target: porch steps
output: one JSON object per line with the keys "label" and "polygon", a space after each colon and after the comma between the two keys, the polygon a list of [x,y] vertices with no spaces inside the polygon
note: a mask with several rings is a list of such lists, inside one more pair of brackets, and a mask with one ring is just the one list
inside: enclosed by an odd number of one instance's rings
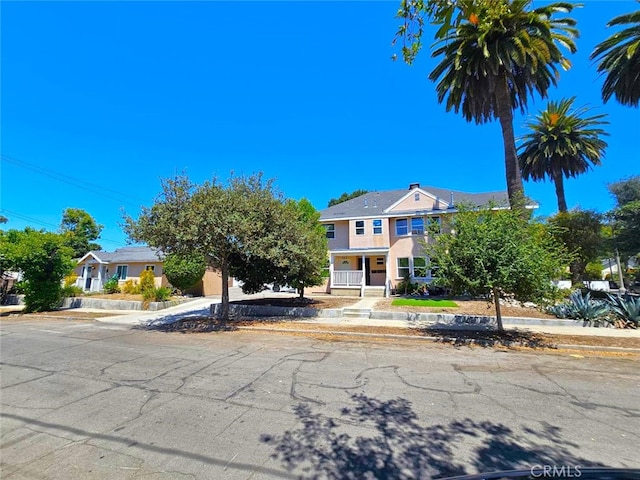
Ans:
{"label": "porch steps", "polygon": [[365,288],[364,291],[364,297],[376,297],[383,298],[385,295],[385,291],[384,287],[380,287],[382,288]]}
{"label": "porch steps", "polygon": [[354,307],[348,308],[342,308],[342,316],[345,318],[350,318],[369,319],[371,314],[372,309],[366,308],[352,308]]}

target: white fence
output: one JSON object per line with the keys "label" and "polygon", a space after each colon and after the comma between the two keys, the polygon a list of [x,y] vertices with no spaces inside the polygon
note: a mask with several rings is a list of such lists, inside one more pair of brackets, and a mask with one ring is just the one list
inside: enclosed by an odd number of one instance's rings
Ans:
{"label": "white fence", "polygon": [[357,287],[361,286],[363,278],[363,271],[359,270],[342,270],[338,271],[333,271],[332,286],[353,287]]}

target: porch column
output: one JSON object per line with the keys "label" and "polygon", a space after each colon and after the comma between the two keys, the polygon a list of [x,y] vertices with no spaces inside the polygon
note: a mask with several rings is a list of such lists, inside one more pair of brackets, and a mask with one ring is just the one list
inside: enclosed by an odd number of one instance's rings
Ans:
{"label": "porch column", "polygon": [[86,290],[86,286],[87,282],[86,283],[88,276],[89,268],[88,263],[85,262],[83,270],[82,282],[82,286],[81,286],[83,290]]}
{"label": "porch column", "polygon": [[103,275],[104,265],[100,264],[99,263],[98,270],[98,282],[97,289],[98,291],[102,289],[103,283]]}
{"label": "porch column", "polygon": [[360,296],[364,298],[364,293],[366,282],[366,265],[365,256],[363,253],[362,258],[362,272],[361,289]]}
{"label": "porch column", "polygon": [[327,293],[331,293],[333,279],[334,271],[334,262],[335,256],[331,253],[330,253],[329,274],[329,280],[327,286]]}
{"label": "porch column", "polygon": [[386,271],[385,280],[385,298],[388,298],[390,296],[391,284],[390,272],[391,272],[390,260],[390,256],[387,252],[385,259],[385,267]]}

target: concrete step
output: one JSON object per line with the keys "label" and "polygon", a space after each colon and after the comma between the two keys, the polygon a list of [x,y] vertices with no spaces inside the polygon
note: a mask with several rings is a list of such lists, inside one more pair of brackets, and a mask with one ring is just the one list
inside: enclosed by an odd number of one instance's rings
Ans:
{"label": "concrete step", "polygon": [[369,288],[365,288],[364,293],[364,297],[380,297],[380,298],[384,297],[385,292],[384,288],[379,288],[373,289]]}
{"label": "concrete step", "polygon": [[372,309],[362,308],[344,308],[342,311],[342,316],[346,318],[357,318],[366,319],[370,318]]}

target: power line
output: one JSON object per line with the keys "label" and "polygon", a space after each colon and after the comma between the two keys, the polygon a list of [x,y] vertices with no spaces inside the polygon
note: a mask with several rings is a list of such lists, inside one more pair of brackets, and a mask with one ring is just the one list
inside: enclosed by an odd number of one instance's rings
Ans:
{"label": "power line", "polygon": [[[59,229],[59,225],[55,225],[51,223],[42,221],[32,217],[30,217],[7,209],[1,208],[0,212],[8,215],[11,221],[11,217],[20,219],[28,221],[34,224],[55,229]],[[123,245],[127,242],[118,241],[111,239],[99,237],[97,240],[108,243],[119,245]]]}
{"label": "power line", "polygon": [[19,160],[4,154],[0,154],[0,159],[17,166],[58,181],[99,195],[137,208],[146,202],[138,198],[129,194],[125,194],[106,187],[64,174],[21,160]]}

